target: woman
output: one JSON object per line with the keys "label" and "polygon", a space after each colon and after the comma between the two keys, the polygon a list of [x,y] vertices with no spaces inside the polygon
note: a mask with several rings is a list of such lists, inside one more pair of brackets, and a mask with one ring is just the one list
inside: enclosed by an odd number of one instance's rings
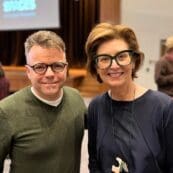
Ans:
{"label": "woman", "polygon": [[102,82],[108,86],[108,91],[97,97],[90,103],[88,111],[88,126],[89,142],[88,146],[89,152],[89,165],[90,173],[109,173],[113,172],[146,173],[173,173],[173,100],[168,96],[160,92],[145,88],[135,83],[134,78],[137,78],[137,72],[141,66],[145,55],[140,51],[137,39],[133,30],[128,27],[120,25],[113,25],[106,23],[102,23],[95,26],[89,35],[86,44],[86,52],[88,59],[88,67],[91,74],[100,82]]}

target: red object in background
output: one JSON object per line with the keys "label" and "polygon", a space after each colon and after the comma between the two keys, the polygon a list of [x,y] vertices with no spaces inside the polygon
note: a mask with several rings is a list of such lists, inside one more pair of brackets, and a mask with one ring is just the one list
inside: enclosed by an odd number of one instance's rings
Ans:
{"label": "red object in background", "polygon": [[5,77],[1,77],[0,80],[0,100],[9,95],[9,82]]}
{"label": "red object in background", "polygon": [[9,95],[9,89],[10,85],[8,79],[6,78],[3,70],[1,64],[0,65],[0,100],[4,98]]}

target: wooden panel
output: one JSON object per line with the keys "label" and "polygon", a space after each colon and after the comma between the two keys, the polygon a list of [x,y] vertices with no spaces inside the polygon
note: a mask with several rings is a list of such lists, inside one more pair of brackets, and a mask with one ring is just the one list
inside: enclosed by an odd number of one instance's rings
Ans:
{"label": "wooden panel", "polygon": [[107,90],[107,86],[96,81],[97,80],[92,77],[94,76],[91,76],[88,72],[84,79],[78,87],[78,89],[81,93],[83,96],[88,97],[93,97],[106,91]]}
{"label": "wooden panel", "polygon": [[3,68],[5,72],[5,74],[10,83],[10,92],[14,92],[30,84],[30,82],[25,72],[25,68],[23,67],[7,66],[3,66]]}
{"label": "wooden panel", "polygon": [[120,0],[100,0],[100,22],[110,22],[115,24],[119,24],[120,22]]}

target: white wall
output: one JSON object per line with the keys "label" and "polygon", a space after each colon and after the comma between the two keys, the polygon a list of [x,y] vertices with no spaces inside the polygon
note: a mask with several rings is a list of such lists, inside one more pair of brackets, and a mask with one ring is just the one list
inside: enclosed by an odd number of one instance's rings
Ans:
{"label": "white wall", "polygon": [[173,1],[171,0],[147,0],[143,1],[137,0],[121,0],[121,23],[129,26],[133,28],[136,33],[141,49],[145,54],[145,60],[144,64],[142,68],[138,74],[139,78],[138,77],[137,82],[148,88],[155,89],[157,88],[155,83],[154,80],[154,69],[155,61],[159,60],[160,54],[160,41],[171,35],[173,35],[173,11],[172,9],[173,5]]}

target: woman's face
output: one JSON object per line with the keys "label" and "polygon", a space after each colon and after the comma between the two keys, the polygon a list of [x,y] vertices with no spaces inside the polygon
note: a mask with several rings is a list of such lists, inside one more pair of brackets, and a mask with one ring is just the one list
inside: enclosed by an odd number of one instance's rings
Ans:
{"label": "woman's face", "polygon": [[[100,69],[97,65],[97,72],[104,83],[108,85],[110,88],[119,87],[126,85],[128,85],[131,81],[132,83],[132,69],[134,65],[135,64],[131,63],[127,65],[121,66],[117,64],[115,60],[113,60],[111,65],[110,67],[105,69]],[[99,46],[97,51],[97,55],[106,54],[113,56],[114,56],[118,53],[124,50],[129,50],[128,45],[124,40],[120,39],[112,39],[114,40],[110,40],[103,43]],[[129,56],[128,52],[125,56]]]}

